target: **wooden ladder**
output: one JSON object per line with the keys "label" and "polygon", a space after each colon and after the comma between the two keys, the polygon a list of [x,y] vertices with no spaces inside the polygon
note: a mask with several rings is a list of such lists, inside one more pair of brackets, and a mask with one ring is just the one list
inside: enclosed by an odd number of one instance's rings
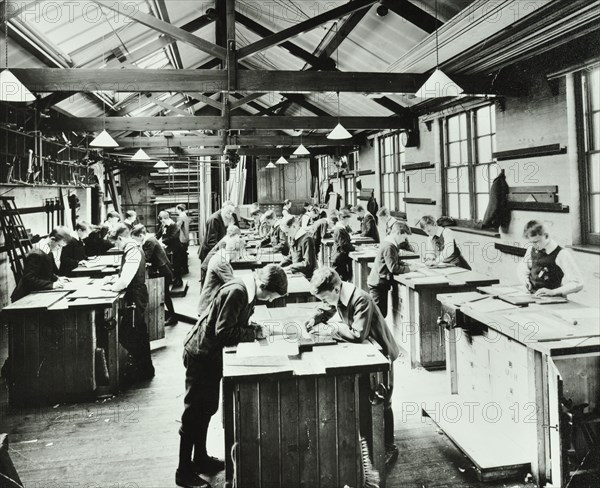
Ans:
{"label": "wooden ladder", "polygon": [[0,230],[4,236],[5,242],[5,250],[9,256],[10,264],[16,283],[19,282],[23,274],[24,260],[33,245],[28,233],[24,225],[20,214],[13,197],[0,197]]}

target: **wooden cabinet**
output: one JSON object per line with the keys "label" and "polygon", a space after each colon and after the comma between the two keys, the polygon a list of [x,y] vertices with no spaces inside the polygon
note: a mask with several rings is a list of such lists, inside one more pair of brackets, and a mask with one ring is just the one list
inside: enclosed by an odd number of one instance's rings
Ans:
{"label": "wooden cabinet", "polygon": [[149,295],[149,302],[145,314],[145,318],[149,333],[150,341],[155,341],[164,339],[165,335],[165,330],[164,326],[165,320],[165,312],[164,305],[165,301],[164,292],[164,277],[159,277],[153,278],[147,277],[146,282]]}
{"label": "wooden cabinet", "polygon": [[257,164],[258,190],[258,203],[265,204],[280,203],[287,199],[298,202],[310,201],[311,197],[310,186],[310,168],[308,159],[296,159],[291,161],[286,165],[279,165],[275,168],[271,169],[264,168],[269,161],[258,160]]}

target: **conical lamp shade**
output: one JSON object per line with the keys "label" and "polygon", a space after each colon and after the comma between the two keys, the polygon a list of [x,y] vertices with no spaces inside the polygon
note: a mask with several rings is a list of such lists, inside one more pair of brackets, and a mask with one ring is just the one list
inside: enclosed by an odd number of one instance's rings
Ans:
{"label": "conical lamp shade", "polygon": [[145,151],[141,148],[132,156],[131,160],[138,161],[142,161],[149,160],[151,159]]}
{"label": "conical lamp shade", "polygon": [[289,163],[282,155],[276,162],[276,164],[280,165],[289,164]]}
{"label": "conical lamp shade", "polygon": [[310,155],[310,153],[307,149],[303,144],[300,144],[297,149],[292,153],[295,155]]}
{"label": "conical lamp shade", "polygon": [[334,129],[327,135],[327,138],[333,140],[347,139],[352,138],[352,134],[349,133],[341,124],[342,123],[338,123]]}
{"label": "conical lamp shade", "polygon": [[36,100],[36,98],[7,68],[0,73],[0,101],[15,102],[31,102]]}
{"label": "conical lamp shade", "polygon": [[415,94],[417,97],[425,99],[457,96],[464,93],[461,87],[452,80],[438,68],[437,68],[427,80],[419,89]]}
{"label": "conical lamp shade", "polygon": [[90,143],[90,146],[95,147],[104,147],[108,148],[113,147],[119,147],[119,145],[110,135],[105,129]]}
{"label": "conical lamp shade", "polygon": [[265,169],[272,169],[276,168],[276,165],[272,163],[274,162],[269,162],[265,167]]}
{"label": "conical lamp shade", "polygon": [[160,160],[153,166],[156,169],[163,169],[168,168],[167,164],[164,161]]}

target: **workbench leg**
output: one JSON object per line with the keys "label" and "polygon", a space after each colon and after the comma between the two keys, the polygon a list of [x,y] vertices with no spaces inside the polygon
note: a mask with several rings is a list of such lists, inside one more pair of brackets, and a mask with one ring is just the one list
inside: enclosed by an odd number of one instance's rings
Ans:
{"label": "workbench leg", "polygon": [[413,369],[419,366],[419,363],[417,353],[418,342],[417,334],[419,334],[419,324],[417,324],[416,312],[416,308],[418,305],[417,295],[413,289],[408,288],[408,317],[409,319],[406,328],[409,344],[409,360]]}
{"label": "workbench leg", "polygon": [[456,324],[448,324],[451,328],[445,331],[445,343],[447,362],[447,367],[449,374],[446,375],[450,383],[450,390],[451,394],[458,394],[457,361],[457,346],[456,342],[458,336],[456,332]]}
{"label": "workbench leg", "polygon": [[527,349],[528,358],[529,384],[530,399],[528,400],[536,405],[536,437],[534,447],[535,451],[532,456],[531,466],[534,482],[539,486],[544,486],[547,480],[546,473],[546,429],[543,425],[548,425],[549,420],[547,415],[548,409],[547,401],[548,395],[547,368],[544,364],[544,359],[541,353],[530,348]]}
{"label": "workbench leg", "polygon": [[118,323],[119,321],[115,313],[115,324],[114,328],[108,330],[108,358],[107,363],[109,374],[109,387],[112,394],[118,392],[120,379],[119,356],[119,328]]}
{"label": "workbench leg", "polygon": [[223,403],[222,414],[223,416],[222,421],[224,429],[225,455],[225,486],[231,486],[234,469],[231,453],[234,442],[234,397],[235,393],[233,384],[226,380],[223,380],[222,385],[222,399]]}

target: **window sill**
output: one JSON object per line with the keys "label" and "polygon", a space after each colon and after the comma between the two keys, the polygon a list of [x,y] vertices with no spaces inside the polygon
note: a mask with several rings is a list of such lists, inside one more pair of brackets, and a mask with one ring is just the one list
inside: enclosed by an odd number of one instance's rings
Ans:
{"label": "window sill", "polygon": [[487,230],[471,228],[467,227],[452,226],[450,227],[453,231],[458,232],[472,234],[485,236],[495,238],[499,238],[501,237],[499,232]]}
{"label": "window sill", "polygon": [[591,254],[600,255],[600,246],[598,246],[587,244],[578,244],[576,245],[570,245],[566,246],[566,247],[575,251],[580,252]]}

